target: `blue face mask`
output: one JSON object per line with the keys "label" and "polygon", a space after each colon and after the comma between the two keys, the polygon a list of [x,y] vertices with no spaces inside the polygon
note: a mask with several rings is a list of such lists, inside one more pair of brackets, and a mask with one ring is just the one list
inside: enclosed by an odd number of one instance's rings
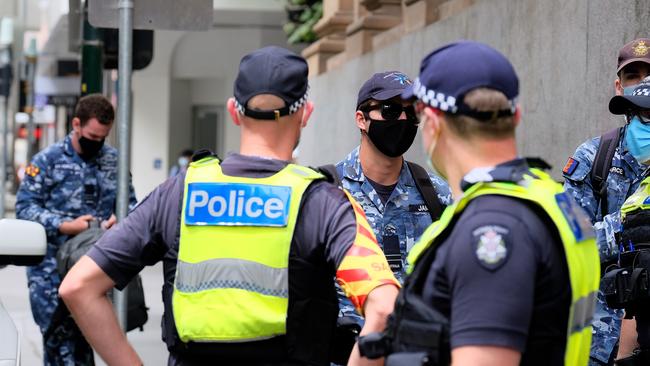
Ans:
{"label": "blue face mask", "polygon": [[644,163],[650,160],[650,124],[644,124],[638,116],[633,116],[627,127],[625,135],[625,141],[630,152],[639,163]]}
{"label": "blue face mask", "polygon": [[627,96],[631,96],[633,94],[634,90],[635,89],[637,85],[632,85],[634,86],[629,86],[624,88],[623,91],[623,95]]}

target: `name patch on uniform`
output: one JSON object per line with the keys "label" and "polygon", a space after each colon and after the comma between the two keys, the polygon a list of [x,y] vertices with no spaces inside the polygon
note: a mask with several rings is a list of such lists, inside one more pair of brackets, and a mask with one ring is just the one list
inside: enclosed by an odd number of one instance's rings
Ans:
{"label": "name patch on uniform", "polygon": [[571,175],[575,171],[579,164],[579,162],[571,157],[570,157],[565,165],[563,169],[563,173],[567,175]]}
{"label": "name patch on uniform", "polygon": [[287,226],[291,192],[291,187],[254,184],[226,183],[189,183],[184,217],[186,225],[241,226]]}
{"label": "name patch on uniform", "polygon": [[612,166],[610,169],[610,173],[614,173],[620,175],[624,175],[624,170],[620,167]]}
{"label": "name patch on uniform", "polygon": [[426,205],[427,204],[416,204],[412,205],[409,205],[409,212],[419,212],[428,213],[428,209]]}

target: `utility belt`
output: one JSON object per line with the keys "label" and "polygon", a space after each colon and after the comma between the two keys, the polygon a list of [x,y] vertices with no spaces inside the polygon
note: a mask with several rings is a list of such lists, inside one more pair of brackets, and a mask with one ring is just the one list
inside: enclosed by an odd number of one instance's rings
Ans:
{"label": "utility belt", "polygon": [[619,259],[613,263],[608,263],[602,279],[602,287],[607,303],[610,308],[626,310],[626,318],[631,319],[638,311],[647,307],[650,303],[650,223],[650,213],[646,210],[638,210],[626,214],[622,222],[624,230],[616,235],[616,241],[619,247]]}
{"label": "utility belt", "polygon": [[450,365],[450,324],[446,316],[441,313],[423,299],[421,295],[423,285],[426,280],[426,272],[435,257],[436,248],[430,248],[417,263],[411,276],[408,277],[396,301],[394,312],[389,317],[385,331],[381,333],[374,333],[359,338],[359,348],[362,356],[372,359],[385,357],[385,366],[437,366]]}

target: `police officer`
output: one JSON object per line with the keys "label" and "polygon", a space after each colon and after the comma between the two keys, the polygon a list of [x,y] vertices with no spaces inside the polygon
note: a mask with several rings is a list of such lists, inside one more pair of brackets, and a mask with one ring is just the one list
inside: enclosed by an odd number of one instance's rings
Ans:
{"label": "police officer", "polygon": [[[650,77],[646,77],[642,82],[635,87],[629,95],[621,95],[613,97],[610,101],[609,106],[610,112],[617,115],[625,115],[628,121],[627,132],[633,134],[636,138],[630,141],[630,147],[636,151],[643,152],[636,157],[638,161],[647,165],[650,160]],[[646,169],[643,175],[643,179],[636,192],[625,201],[621,208],[621,233],[618,241],[619,247],[624,248],[624,253],[633,252],[636,258],[641,258],[648,249],[646,244],[650,242],[649,220],[650,206],[647,201],[650,194],[650,170]],[[634,327],[629,326],[621,328],[620,345],[616,365],[647,365],[650,361],[650,312],[647,300],[641,298],[630,302],[635,302],[634,307],[626,310],[628,317],[634,315],[636,322],[636,333]],[[618,264],[624,266],[628,265],[621,259]],[[645,264],[643,260],[640,266],[650,270]]]}
{"label": "police officer", "polygon": [[[52,324],[52,316],[59,303],[57,290],[61,281],[57,272],[56,253],[60,245],[69,238],[87,229],[91,220],[99,220],[106,229],[115,223],[114,213],[117,184],[117,150],[103,143],[113,125],[114,109],[109,100],[98,93],[81,98],[77,104],[72,122],[72,132],[61,141],[36,154],[25,170],[25,177],[18,190],[16,200],[16,218],[38,222],[46,228],[48,244],[46,256],[41,264],[28,268],[27,272],[32,314],[43,335],[44,365],[93,364],[93,353],[72,321],[68,318],[64,324]],[[135,195],[131,186],[130,193],[130,203],[135,204]]]}
{"label": "police officer", "polygon": [[[625,126],[610,131],[602,136],[593,138],[580,145],[568,160],[563,170],[563,174],[566,179],[564,187],[588,213],[596,231],[596,238],[602,262],[606,264],[615,259],[618,252],[613,233],[620,231],[620,208],[625,200],[638,188],[643,171],[648,167],[638,159],[643,152],[636,149],[634,142],[638,137],[635,131],[628,130],[626,121]],[[593,324],[594,328],[590,365],[594,366],[611,364],[616,355],[613,351],[620,333],[622,312],[608,308],[600,291]],[[640,38],[627,43],[619,51],[617,73],[617,78],[614,82],[616,95],[630,94],[634,86],[650,74],[650,39]],[[611,145],[611,154],[606,154]]]}
{"label": "police officer", "polygon": [[[591,336],[590,319],[598,283],[598,256],[589,222],[575,202],[543,170],[547,165],[538,159],[519,158],[516,151],[515,128],[521,116],[516,101],[519,89],[517,76],[510,62],[499,52],[484,44],[471,41],[460,41],[438,48],[423,59],[419,77],[403,95],[405,99],[417,98],[416,108],[419,112],[423,143],[432,165],[448,180],[456,201],[447,208],[438,222],[429,227],[409,254],[409,261],[414,267],[400,294],[383,342],[390,345],[387,365],[446,365],[450,358],[454,365],[584,365],[587,361]],[[367,338],[361,343],[363,354],[375,353]]]}
{"label": "police officer", "polygon": [[384,328],[386,315],[392,310],[398,284],[373,236],[361,209],[352,199],[313,170],[288,162],[313,109],[313,104],[307,100],[307,63],[303,58],[279,47],[265,47],[243,57],[234,86],[234,96],[227,103],[233,122],[242,129],[240,154],[231,154],[222,162],[214,156],[195,156],[187,171],[169,179],[153,191],[115,228],[107,232],[94,248],[73,267],[62,285],[61,294],[90,343],[108,364],[124,365],[141,363],[138,356],[120,330],[104,292],[113,285],[121,288],[146,265],[163,261],[165,282],[163,286],[164,316],[162,334],[170,353],[169,365],[226,364],[301,364],[328,365],[338,308],[332,277],[337,279],[358,310],[367,317],[363,333]]}

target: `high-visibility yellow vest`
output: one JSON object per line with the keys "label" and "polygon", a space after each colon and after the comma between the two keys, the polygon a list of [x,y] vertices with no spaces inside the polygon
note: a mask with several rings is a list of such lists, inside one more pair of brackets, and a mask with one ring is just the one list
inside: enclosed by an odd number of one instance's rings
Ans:
{"label": "high-visibility yellow vest", "polygon": [[302,197],[309,184],[323,176],[308,168],[290,164],[275,174],[265,178],[234,177],[223,174],[218,159],[207,158],[190,164],[186,174],[181,220],[178,259],[172,299],[172,308],[178,335],[183,342],[243,342],[265,339],[285,334],[288,302],[288,264],[290,247]]}
{"label": "high-visibility yellow vest", "polygon": [[638,210],[646,210],[650,209],[650,177],[646,177],[640,184],[638,189],[629,197],[626,200],[621,208],[621,213],[623,220],[628,213]]}
{"label": "high-visibility yellow vest", "polygon": [[591,224],[582,210],[572,198],[562,190],[562,186],[541,170],[531,169],[536,178],[530,175],[523,175],[524,179],[517,184],[506,182],[481,182],[470,187],[459,200],[445,210],[440,220],[430,226],[423,234],[420,240],[412,249],[408,257],[412,269],[423,253],[448,228],[453,218],[458,216],[472,199],[485,195],[499,195],[508,196],[536,203],[547,213],[555,225],[562,241],[569,270],[572,298],[567,334],[567,341],[565,355],[565,366],[586,365],[589,358],[592,333],[591,324],[600,277],[600,262]]}

